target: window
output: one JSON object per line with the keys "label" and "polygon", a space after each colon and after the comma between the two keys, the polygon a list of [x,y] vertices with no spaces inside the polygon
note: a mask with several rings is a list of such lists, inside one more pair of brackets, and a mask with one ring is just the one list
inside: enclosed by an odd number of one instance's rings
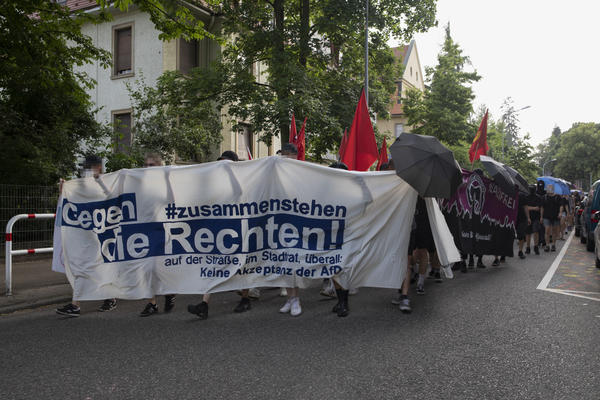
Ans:
{"label": "window", "polygon": [[416,81],[418,81],[418,72],[415,72]]}
{"label": "window", "polygon": [[402,82],[399,82],[397,85],[398,92],[397,97],[397,104],[401,104],[402,102]]}
{"label": "window", "polygon": [[237,153],[239,158],[247,160],[249,159],[249,153],[253,158],[253,140],[251,131],[249,126],[245,125],[241,125],[238,129],[237,140]]}
{"label": "window", "polygon": [[398,138],[403,132],[403,125],[402,123],[398,123],[396,124],[395,125],[395,137]]}
{"label": "window", "polygon": [[120,153],[127,152],[132,144],[132,139],[131,124],[132,120],[130,111],[126,112],[113,112],[113,122],[116,135],[115,136],[115,151]]}
{"label": "window", "polygon": [[132,41],[133,28],[132,24],[127,26],[113,29],[113,76],[118,77],[133,75],[133,39]]}
{"label": "window", "polygon": [[410,74],[412,77],[413,72],[412,65],[410,68]]}
{"label": "window", "polygon": [[184,74],[188,74],[191,70],[191,69],[199,66],[199,42],[196,40],[187,41],[183,39],[180,39],[178,49],[178,70]]}

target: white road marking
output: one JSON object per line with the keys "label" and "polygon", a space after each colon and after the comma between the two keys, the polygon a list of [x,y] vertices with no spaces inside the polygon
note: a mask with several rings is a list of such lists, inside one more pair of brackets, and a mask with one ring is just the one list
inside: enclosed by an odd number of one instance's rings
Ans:
{"label": "white road marking", "polygon": [[565,243],[549,269],[540,283],[536,289],[542,290],[546,290],[546,289],[561,262],[569,246],[574,235],[574,230],[569,236],[569,237]]}
{"label": "white road marking", "polygon": [[[581,298],[600,302],[600,297],[600,293],[592,292],[584,292],[568,290],[556,289],[548,288],[549,283],[556,272],[566,252],[569,247],[571,242],[574,235],[574,231],[572,231],[564,245],[538,286],[537,289],[540,290]],[[583,295],[586,294],[599,296],[598,298]]]}

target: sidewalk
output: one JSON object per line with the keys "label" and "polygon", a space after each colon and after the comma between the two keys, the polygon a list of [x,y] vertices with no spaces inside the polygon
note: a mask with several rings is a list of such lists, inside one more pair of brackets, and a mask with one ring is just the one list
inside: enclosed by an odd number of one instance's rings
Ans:
{"label": "sidewalk", "polygon": [[58,273],[51,270],[51,257],[45,257],[36,259],[29,261],[21,261],[13,262],[12,276],[13,278],[13,296],[6,296],[5,273],[5,265],[3,261],[0,265],[0,314],[5,314],[25,309],[29,309],[52,304],[68,302],[71,298],[71,288],[64,274]]}

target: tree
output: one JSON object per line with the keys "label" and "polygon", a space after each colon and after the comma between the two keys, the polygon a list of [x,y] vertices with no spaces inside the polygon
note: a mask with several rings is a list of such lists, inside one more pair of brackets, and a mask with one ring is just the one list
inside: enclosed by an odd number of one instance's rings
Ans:
{"label": "tree", "polygon": [[554,153],[556,160],[554,171],[554,175],[572,182],[579,181],[583,183],[587,183],[591,175],[591,180],[598,178],[600,171],[600,167],[598,163],[598,154],[600,154],[600,124],[592,123],[576,123],[568,130],[560,135],[560,143],[557,147],[557,151]]}
{"label": "tree", "polygon": [[[307,150],[317,161],[329,150],[337,147],[345,126],[349,126],[363,85],[364,73],[363,57],[365,2],[361,0],[305,0],[207,1],[219,23],[220,30],[206,33],[206,27],[190,22],[181,24],[177,22],[180,8],[168,9],[168,1],[152,0],[122,0],[117,3],[122,6],[133,3],[143,7],[167,37],[183,36],[186,26],[195,26],[197,36],[210,34],[223,45],[221,57],[208,76],[218,78],[210,86],[215,90],[209,93],[213,101],[237,120],[250,124],[253,131],[260,134],[260,139],[269,144],[274,136],[280,136],[283,142],[287,141],[291,114],[295,114],[298,120],[308,116],[306,131]],[[369,89],[370,109],[380,117],[385,117],[400,69],[387,45],[390,36],[407,40],[416,32],[421,32],[435,24],[435,0],[414,1],[410,0],[383,1],[369,1],[370,26],[369,55],[370,72]],[[196,79],[206,79],[200,73]]]}
{"label": "tree", "polygon": [[94,47],[91,39],[81,34],[80,29],[83,22],[96,22],[106,17],[102,14],[97,18],[84,13],[72,13],[54,2],[41,0],[5,0],[0,3],[0,147],[3,151],[0,160],[0,182],[19,184],[49,184],[57,182],[59,177],[71,175],[76,168],[76,157],[84,151],[85,143],[100,138],[104,132],[101,126],[95,122],[91,102],[85,91],[85,87],[91,87],[94,82],[84,74],[75,72],[72,66],[98,60],[106,67],[110,59],[109,53]]}
{"label": "tree", "polygon": [[456,145],[473,138],[477,127],[469,122],[469,118],[473,110],[472,103],[474,96],[471,84],[479,80],[480,76],[475,72],[466,72],[466,67],[469,63],[468,57],[464,55],[458,44],[455,43],[450,34],[450,24],[447,24],[444,44],[438,56],[438,65],[434,68],[426,68],[426,75],[428,84],[425,91],[408,90],[403,110],[407,117],[409,125],[414,126],[413,132],[437,137],[450,145]]}
{"label": "tree", "polygon": [[195,69],[187,76],[177,71],[166,72],[159,77],[155,87],[148,86],[143,78],[136,80],[135,85],[128,86],[133,108],[133,144],[122,153],[113,151],[118,140],[113,141],[113,148],[106,153],[108,159],[107,168],[110,171],[122,168],[140,167],[143,161],[143,156],[146,151],[158,152],[166,162],[171,163],[177,156],[180,160],[201,162],[214,159],[213,153],[222,140],[220,112],[210,98],[200,95],[210,89],[198,86],[198,83],[210,82],[210,79],[198,79],[197,75],[207,73],[201,69]]}

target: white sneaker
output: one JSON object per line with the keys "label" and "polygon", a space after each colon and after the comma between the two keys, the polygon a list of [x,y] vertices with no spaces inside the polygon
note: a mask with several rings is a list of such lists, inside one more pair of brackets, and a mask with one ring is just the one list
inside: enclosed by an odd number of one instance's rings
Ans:
{"label": "white sneaker", "polygon": [[442,267],[442,271],[443,271],[446,278],[449,279],[453,279],[454,275],[452,270],[452,266],[451,265],[447,265],[447,266]]}
{"label": "white sneaker", "polygon": [[287,292],[286,288],[281,288],[279,296],[282,297],[287,297]]}
{"label": "white sneaker", "polygon": [[248,297],[252,299],[259,299],[260,297],[260,290],[257,288],[250,288],[248,293]]}
{"label": "white sneaker", "polygon": [[395,297],[391,300],[391,303],[395,305],[400,305],[401,303],[401,294],[399,293],[397,293]]}
{"label": "white sneaker", "polygon": [[290,314],[293,316],[297,316],[301,314],[302,312],[299,297],[294,297],[291,302],[291,309]]}
{"label": "white sneaker", "polygon": [[292,306],[292,300],[294,299],[287,299],[286,303],[280,308],[279,312],[282,313],[286,313],[290,312],[290,310]]}

